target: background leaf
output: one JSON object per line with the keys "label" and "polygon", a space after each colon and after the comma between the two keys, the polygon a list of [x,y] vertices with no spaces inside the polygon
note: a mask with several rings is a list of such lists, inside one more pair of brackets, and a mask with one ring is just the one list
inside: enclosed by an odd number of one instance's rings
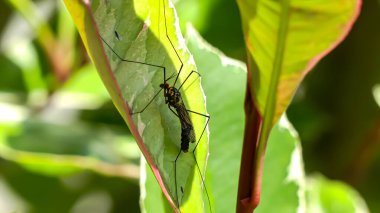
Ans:
{"label": "background leaf", "polygon": [[221,50],[222,52],[230,57],[241,60],[245,60],[245,50],[243,36],[241,28],[241,19],[236,1],[224,0],[210,0],[206,1],[190,0],[177,0],[174,2],[178,12],[181,28],[183,32],[186,32],[186,24],[191,23],[194,27],[202,36],[206,40],[213,46],[214,46]]}
{"label": "background leaf", "polygon": [[305,177],[303,163],[302,152],[297,132],[293,128],[285,116],[280,119],[280,121],[273,129],[269,138],[263,174],[263,181],[261,202],[255,212],[307,212],[305,196]]}
{"label": "background leaf", "polygon": [[314,213],[324,212],[325,213],[342,213],[369,212],[367,207],[364,201],[357,192],[350,187],[345,184],[341,182],[328,180],[320,175],[315,175],[307,178],[307,207],[309,212]]}

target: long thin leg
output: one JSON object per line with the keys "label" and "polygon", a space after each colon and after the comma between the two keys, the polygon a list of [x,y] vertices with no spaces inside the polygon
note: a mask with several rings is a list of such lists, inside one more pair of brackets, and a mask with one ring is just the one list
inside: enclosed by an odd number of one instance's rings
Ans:
{"label": "long thin leg", "polygon": [[131,115],[138,114],[138,113],[142,113],[144,110],[145,112],[145,110],[153,101],[160,93],[162,90],[162,88],[160,88],[160,89],[153,97],[143,109],[139,111],[135,112],[131,112]]}
{"label": "long thin leg", "polygon": [[[159,95],[163,88],[160,88],[160,89],[153,97],[148,103],[142,110],[136,112],[132,112],[131,115],[132,115],[136,114],[141,113],[152,103],[155,98]],[[165,82],[171,79],[174,75],[171,75],[169,78],[164,80]],[[178,117],[178,116],[170,107],[170,105],[168,105],[170,110]]]}
{"label": "long thin leg", "polygon": [[141,64],[150,66],[158,68],[163,69],[164,73],[164,79],[166,79],[166,68],[163,66],[152,64],[144,62],[134,61],[126,59],[123,59],[111,46],[107,43],[103,37],[100,38],[103,40],[103,41],[109,48],[119,59],[120,61],[132,63]]}
{"label": "long thin leg", "polygon": [[[160,89],[153,97],[148,103],[142,110],[136,112],[132,112],[131,115],[141,113],[148,107],[159,94],[162,90],[164,88],[160,88]],[[172,75],[167,79],[164,80],[164,82],[165,82],[169,80],[174,77],[174,72],[173,75]],[[178,115],[171,109],[174,114],[178,117]],[[171,107],[168,104],[169,108]]]}
{"label": "long thin leg", "polygon": [[212,213],[212,210],[211,203],[207,188],[205,183],[204,176],[203,178],[202,173],[199,166],[195,156],[194,149],[193,154],[194,160],[195,160],[198,171],[201,176],[202,183],[205,189],[205,190],[207,197],[210,210],[211,213]]}
{"label": "long thin leg", "polygon": [[[117,57],[120,61],[124,62],[140,64],[154,67],[159,68],[163,70],[164,78],[164,82],[165,82],[175,76],[173,75],[171,76],[167,79],[166,78],[166,67],[158,65],[143,62],[128,60],[129,59],[124,59],[108,44],[102,36],[101,38],[106,45]],[[131,115],[141,113],[149,106],[158,95],[161,92],[162,88],[161,88],[148,103],[143,109],[136,112],[132,112]]]}
{"label": "long thin leg", "polygon": [[175,86],[179,76],[181,72],[183,67],[183,63],[182,60],[174,46],[174,45],[171,40],[168,34],[167,24],[166,17],[166,7],[165,0],[163,0],[164,3],[163,8],[164,6],[165,27],[166,32],[166,36],[168,39],[179,60],[181,64],[180,68],[178,72],[178,74],[174,82],[173,86]]}
{"label": "long thin leg", "polygon": [[[148,107],[159,94],[162,90],[164,88],[160,88],[160,89],[153,97],[148,103],[142,110],[136,112],[132,112],[131,115],[141,113]],[[172,75],[167,79],[164,80],[165,84],[166,82],[167,81],[174,77],[175,73],[172,74],[174,75]],[[168,105],[170,110],[178,117],[178,116],[170,107],[170,105]],[[165,73],[164,71],[164,75],[165,77]]]}
{"label": "long thin leg", "polygon": [[[198,115],[206,117],[207,119],[206,123],[199,138],[195,147],[193,151],[192,152],[193,157],[196,163],[197,168],[198,172],[201,177],[201,179],[203,186],[204,186],[207,197],[210,210],[211,213],[212,211],[211,204],[209,194],[201,171],[195,155],[195,151],[202,137],[209,122],[211,116],[203,114],[190,110],[186,109],[186,111],[197,114]],[[176,196],[178,208],[180,207],[179,202],[177,180],[177,161],[182,151],[183,150],[180,150],[174,162],[174,167],[175,165],[174,171],[175,175],[174,176],[175,180],[175,184]],[[169,109],[177,116],[178,116],[173,110],[169,105]],[[181,191],[183,191],[183,189],[181,186]]]}
{"label": "long thin leg", "polygon": [[208,124],[210,119],[210,115],[203,114],[190,110],[187,109],[188,112],[196,114],[201,116],[206,117],[207,120],[205,125],[199,138],[196,145],[192,151],[194,159],[195,160],[198,171],[201,177],[202,183],[205,189],[205,190],[208,200],[210,211],[211,213],[212,211],[212,209],[210,199],[207,188],[205,182],[205,181],[197,161],[196,159],[195,152],[198,145],[203,135]]}
{"label": "long thin leg", "polygon": [[178,114],[174,111],[170,105],[168,105],[168,107],[173,113],[174,114],[179,118]]}
{"label": "long thin leg", "polygon": [[181,88],[193,73],[197,73],[199,78],[201,76],[198,72],[193,70],[192,72],[191,70],[191,72],[182,83],[178,89],[179,91]]}
{"label": "long thin leg", "polygon": [[206,124],[203,129],[200,137],[195,147],[193,153],[197,147],[199,143],[201,138],[203,135],[208,124],[210,119],[210,115],[208,115],[200,113],[187,109],[186,109],[188,112],[196,114],[201,116],[206,117],[206,120],[207,118]]}
{"label": "long thin leg", "polygon": [[178,197],[177,182],[177,161],[182,151],[183,150],[180,150],[174,162],[174,172],[175,184],[175,188],[177,203],[178,208],[180,208],[180,206]]}

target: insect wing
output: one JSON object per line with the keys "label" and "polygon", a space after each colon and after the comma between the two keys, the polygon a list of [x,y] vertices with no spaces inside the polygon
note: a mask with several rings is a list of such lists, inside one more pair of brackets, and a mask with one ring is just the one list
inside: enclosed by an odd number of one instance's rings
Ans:
{"label": "insect wing", "polygon": [[188,112],[186,109],[185,105],[182,102],[177,108],[177,112],[179,117],[182,129],[191,129],[189,132],[188,137],[190,142],[194,143],[196,139],[195,136],[193,125],[192,121],[191,120]]}

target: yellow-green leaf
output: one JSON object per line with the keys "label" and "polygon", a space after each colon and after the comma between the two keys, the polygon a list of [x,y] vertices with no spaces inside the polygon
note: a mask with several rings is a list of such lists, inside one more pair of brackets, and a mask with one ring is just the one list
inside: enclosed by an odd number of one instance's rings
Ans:
{"label": "yellow-green leaf", "polygon": [[358,15],[361,2],[360,0],[338,0],[334,1],[326,0],[316,0],[312,1],[298,0],[257,0],[253,1],[243,0],[238,0],[238,2],[241,13],[246,46],[248,50],[248,58],[249,70],[252,74],[251,83],[256,105],[261,115],[266,116],[265,111],[268,110],[268,115],[273,114],[270,119],[272,125],[276,122],[289,104],[293,96],[296,89],[304,77],[322,57],[329,53],[333,48],[341,42],[350,30]]}

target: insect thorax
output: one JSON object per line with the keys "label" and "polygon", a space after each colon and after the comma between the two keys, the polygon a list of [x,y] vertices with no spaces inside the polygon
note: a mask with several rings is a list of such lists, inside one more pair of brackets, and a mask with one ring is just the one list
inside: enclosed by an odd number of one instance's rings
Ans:
{"label": "insect thorax", "polygon": [[169,87],[167,90],[165,95],[170,106],[176,108],[180,105],[182,104],[182,100],[181,95],[177,88],[173,87]]}

